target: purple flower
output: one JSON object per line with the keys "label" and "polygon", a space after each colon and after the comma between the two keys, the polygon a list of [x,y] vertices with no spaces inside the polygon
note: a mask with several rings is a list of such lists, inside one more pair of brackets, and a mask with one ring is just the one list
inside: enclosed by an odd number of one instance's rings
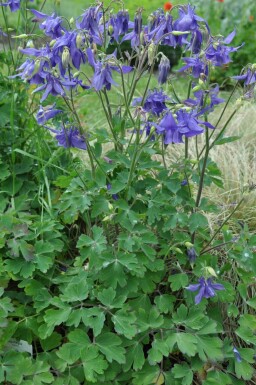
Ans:
{"label": "purple flower", "polygon": [[9,0],[5,3],[0,3],[0,6],[9,6],[9,7],[11,11],[11,12],[15,12],[20,9],[20,0]]}
{"label": "purple flower", "polygon": [[199,291],[195,298],[195,304],[199,304],[203,298],[210,298],[215,296],[216,295],[215,291],[218,290],[223,290],[225,289],[223,285],[217,283],[213,283],[211,278],[208,278],[207,280],[203,277],[201,277],[198,284],[192,284],[185,288],[192,292]]}
{"label": "purple flower", "polygon": [[194,78],[199,78],[199,77],[202,73],[206,75],[207,77],[208,73],[208,65],[202,61],[199,57],[192,57],[190,58],[186,57],[182,59],[186,62],[186,65],[179,69],[179,73],[180,72],[190,69],[193,71],[191,73]]}
{"label": "purple flower", "polygon": [[194,263],[196,259],[197,255],[195,250],[194,247],[189,247],[191,248],[188,248],[186,252],[189,260],[191,262],[189,263]]}
{"label": "purple flower", "polygon": [[[168,96],[164,94],[162,90],[158,90],[149,91],[149,92],[145,100],[143,105],[143,109],[147,112],[159,116],[163,111],[167,109],[167,107],[165,103],[166,101],[170,100]],[[132,105],[134,106],[138,105],[142,102],[142,98],[135,98],[133,101]]]}
{"label": "purple flower", "polygon": [[245,72],[241,75],[231,77],[234,79],[239,80],[240,80],[244,81],[244,85],[246,86],[251,85],[256,83],[256,71],[251,69],[252,68],[247,68],[246,72]]}
{"label": "purple flower", "polygon": [[236,32],[234,31],[228,35],[224,40],[212,41],[212,42],[206,50],[205,52],[205,56],[207,60],[210,60],[213,65],[217,66],[221,66],[227,64],[231,61],[230,57],[230,53],[237,51],[243,44],[237,47],[228,47],[227,44],[230,44],[235,36]]}
{"label": "purple flower", "polygon": [[134,48],[138,47],[140,45],[141,41],[140,42],[141,37],[141,33],[143,29],[142,22],[142,16],[140,11],[139,10],[135,16],[133,26],[133,30],[129,33],[124,36],[121,42],[128,40],[132,41],[131,42],[131,47]]}
{"label": "purple flower", "polygon": [[177,39],[171,32],[173,31],[172,18],[172,17],[169,13],[165,16],[162,12],[159,16],[159,14],[155,18],[154,22],[152,26],[146,28],[147,35],[147,39],[152,41],[156,44],[168,45],[169,46],[176,47],[177,43]]}
{"label": "purple flower", "polygon": [[62,113],[62,110],[56,109],[55,108],[55,103],[54,105],[50,105],[45,107],[40,106],[39,110],[36,116],[37,123],[40,125],[44,125],[49,119],[51,119],[57,115],[57,114]]}
{"label": "purple flower", "polygon": [[177,119],[179,130],[180,133],[185,135],[187,137],[191,137],[203,133],[204,129],[198,125],[201,124],[209,125],[205,123],[198,120],[194,111],[188,112],[184,111],[186,110],[180,109],[182,110],[177,111]]}
{"label": "purple flower", "polygon": [[79,48],[80,36],[77,32],[73,31],[71,32],[67,32],[58,38],[52,49],[52,53],[54,62],[59,65],[61,75],[64,76],[70,60],[73,64],[76,69],[80,70],[81,63],[85,63],[86,57],[83,51]]}
{"label": "purple flower", "polygon": [[99,91],[105,87],[108,90],[110,90],[112,85],[113,84],[117,85],[115,81],[113,80],[112,75],[112,71],[122,72],[124,74],[131,72],[133,68],[129,66],[120,66],[111,64],[116,60],[115,53],[111,55],[107,55],[102,61],[95,61],[95,59],[92,51],[89,47],[87,50],[87,55],[89,64],[93,67],[94,71],[94,75],[91,83],[92,87],[97,91]]}
{"label": "purple flower", "polygon": [[55,77],[49,73],[48,73],[45,79],[45,84],[44,84],[33,91],[33,93],[40,91],[45,90],[45,91],[41,99],[41,103],[42,102],[47,98],[50,93],[54,96],[60,95],[65,97],[66,93],[64,87],[74,86],[77,84],[73,81],[65,80],[58,79],[60,78]]}
{"label": "purple flower", "polygon": [[117,15],[113,15],[110,19],[108,24],[108,28],[109,34],[112,38],[113,40],[118,41],[119,41],[120,37],[121,36],[127,33],[129,28],[129,15],[127,11],[123,10],[118,12]]}
{"label": "purple flower", "polygon": [[168,58],[164,55],[163,54],[158,68],[159,72],[158,79],[158,83],[161,85],[165,83],[166,83],[169,74],[170,68],[170,62]]}
{"label": "purple flower", "polygon": [[175,21],[174,25],[174,29],[178,31],[184,31],[182,32],[189,31],[194,31],[198,29],[198,21],[202,22],[206,21],[202,18],[196,15],[194,11],[195,8],[190,5],[186,5],[188,6],[183,6],[179,7],[179,18]]}
{"label": "purple flower", "polygon": [[234,347],[233,350],[234,355],[237,362],[241,363],[242,362],[242,358],[238,350]]}
{"label": "purple flower", "polygon": [[44,31],[45,35],[55,39],[62,36],[62,32],[66,30],[62,27],[62,18],[57,16],[54,12],[50,17],[49,15],[45,14],[34,9],[29,10],[37,17],[33,21],[44,20],[39,26],[40,29]]}
{"label": "purple flower", "polygon": [[177,143],[182,143],[182,134],[179,130],[179,128],[173,116],[170,112],[167,112],[160,122],[159,124],[155,124],[157,134],[163,134],[164,136],[164,144]]}
{"label": "purple flower", "polygon": [[213,110],[214,106],[224,102],[226,100],[225,99],[218,97],[219,90],[219,86],[217,84],[215,87],[210,89],[209,91],[205,91],[201,90],[194,92],[196,99],[194,99],[190,98],[184,101],[184,104],[190,107],[197,107],[198,112],[197,116],[201,115],[207,112],[209,112]]}
{"label": "purple flower", "polygon": [[96,6],[98,7],[91,7],[87,9],[81,17],[82,18],[81,22],[77,21],[76,25],[78,29],[81,29],[89,33],[91,41],[99,45],[103,45],[103,28],[101,27],[100,20],[102,16],[102,12],[100,12],[100,6]]}
{"label": "purple flower", "polygon": [[84,137],[80,134],[78,129],[74,127],[66,128],[62,125],[61,130],[55,130],[49,127],[44,127],[56,134],[55,137],[58,141],[58,145],[63,147],[66,148],[76,148],[84,150],[87,148],[86,143]]}

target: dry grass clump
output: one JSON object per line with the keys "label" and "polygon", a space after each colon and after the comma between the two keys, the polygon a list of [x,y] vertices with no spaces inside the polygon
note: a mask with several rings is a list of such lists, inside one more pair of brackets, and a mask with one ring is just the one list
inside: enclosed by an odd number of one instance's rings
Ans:
{"label": "dry grass clump", "polygon": [[[224,184],[224,188],[222,189],[214,185],[205,188],[204,195],[220,207],[220,214],[209,219],[212,226],[217,222],[226,218],[231,212],[242,198],[245,198],[234,215],[234,221],[241,220],[247,223],[251,231],[256,231],[256,106],[252,104],[246,104],[240,108],[230,123],[226,131],[225,136],[242,136],[237,141],[218,146],[213,147],[210,154],[211,159],[216,162],[222,173]],[[167,152],[167,158],[170,163],[180,158],[184,153],[184,149],[183,145],[179,146],[176,145],[169,148]],[[237,105],[234,105],[228,108],[217,130],[219,131]],[[190,140],[189,155],[196,160],[196,151],[195,140]],[[218,118],[218,113],[215,112],[211,119],[214,123]]]}

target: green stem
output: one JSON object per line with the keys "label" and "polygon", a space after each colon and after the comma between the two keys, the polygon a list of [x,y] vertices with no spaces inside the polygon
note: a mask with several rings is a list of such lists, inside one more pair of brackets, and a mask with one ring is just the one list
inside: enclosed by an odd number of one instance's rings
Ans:
{"label": "green stem", "polygon": [[238,209],[243,201],[244,201],[244,198],[242,198],[235,208],[234,208],[230,214],[219,227],[214,233],[210,240],[209,241],[204,247],[200,254],[201,255],[205,253],[207,249],[207,248],[212,242],[220,231],[233,215]]}

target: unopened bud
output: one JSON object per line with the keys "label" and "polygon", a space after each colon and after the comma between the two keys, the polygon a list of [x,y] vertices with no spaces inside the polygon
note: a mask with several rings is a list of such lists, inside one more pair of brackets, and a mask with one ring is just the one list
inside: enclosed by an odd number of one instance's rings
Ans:
{"label": "unopened bud", "polygon": [[56,39],[52,40],[50,43],[50,47],[53,47],[55,45],[56,41]]}
{"label": "unopened bud", "polygon": [[21,39],[28,38],[28,35],[26,34],[22,34],[17,36],[12,36],[13,39]]}
{"label": "unopened bud", "polygon": [[112,25],[109,25],[108,28],[109,35],[112,35],[114,31],[114,29]]}
{"label": "unopened bud", "polygon": [[73,25],[75,20],[74,19],[72,16],[71,19],[70,18],[69,22],[71,26]]}
{"label": "unopened bud", "polygon": [[73,76],[75,78],[76,78],[80,75],[80,71],[78,71],[74,73]]}
{"label": "unopened bud", "polygon": [[208,267],[205,268],[205,271],[212,276],[217,277],[217,275],[214,269],[213,268],[208,266]]}
{"label": "unopened bud", "polygon": [[174,251],[179,254],[183,254],[182,250],[179,248],[175,248],[177,247],[173,248],[173,252]]}
{"label": "unopened bud", "polygon": [[84,37],[83,34],[79,33],[78,33],[76,37],[76,45],[79,50],[83,45],[84,41]]}
{"label": "unopened bud", "polygon": [[64,47],[62,54],[62,62],[64,68],[65,66],[65,69],[68,65],[70,61],[70,53],[68,47]]}
{"label": "unopened bud", "polygon": [[32,40],[31,39],[29,40],[28,41],[26,45],[26,48],[34,48],[34,44]]}
{"label": "unopened bud", "polygon": [[253,63],[251,67],[251,68],[254,72],[256,69],[256,63]]}
{"label": "unopened bud", "polygon": [[148,50],[148,64],[151,66],[153,63],[155,58],[156,50],[156,46],[153,42],[149,45]]}
{"label": "unopened bud", "polygon": [[144,34],[143,30],[140,34],[140,44],[143,45],[144,43]]}
{"label": "unopened bud", "polygon": [[185,242],[185,244],[184,245],[188,248],[190,248],[194,246],[191,242]]}
{"label": "unopened bud", "polygon": [[186,35],[184,34],[188,34],[191,32],[189,31],[172,31],[172,33],[171,31],[172,35],[177,36]]}

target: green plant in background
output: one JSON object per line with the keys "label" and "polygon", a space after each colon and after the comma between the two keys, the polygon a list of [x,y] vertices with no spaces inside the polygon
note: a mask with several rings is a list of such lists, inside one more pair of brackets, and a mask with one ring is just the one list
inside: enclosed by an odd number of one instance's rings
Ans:
{"label": "green plant in background", "polygon": [[[255,380],[255,272],[255,235],[251,234],[246,223],[241,222],[232,230],[228,227],[230,218],[244,202],[235,202],[229,216],[210,229],[207,215],[218,215],[221,209],[203,196],[206,187],[222,186],[222,177],[217,164],[211,158],[212,148],[240,139],[236,136],[227,136],[226,129],[238,110],[230,104],[238,83],[225,101],[218,96],[218,85],[210,83],[212,69],[230,63],[230,55],[238,49],[230,46],[234,33],[224,38],[210,35],[207,23],[190,6],[174,7],[170,13],[155,12],[144,26],[140,9],[130,21],[128,12],[121,6],[117,13],[99,3],[86,10],[76,22],[32,9],[33,18],[38,20],[40,28],[17,37],[21,44],[20,54],[2,54],[12,78],[2,77],[1,109],[6,117],[1,122],[2,144],[0,227],[1,236],[0,349],[1,354],[0,381],[4,384],[53,384],[57,385],[102,384],[128,385],[253,384]],[[184,57],[183,87],[177,90],[170,69],[170,61],[161,50],[161,46],[180,47],[189,54]],[[78,108],[82,95],[99,101],[100,111],[95,112],[105,117],[101,125],[92,130],[90,124],[93,105],[86,116],[81,116]],[[253,95],[255,80],[255,67],[247,66],[238,81],[244,80],[245,86],[241,101]],[[176,162],[167,162],[167,149],[182,146],[183,154]],[[122,51],[121,44],[128,40],[132,48],[130,52]],[[158,65],[158,86],[153,78],[156,61]],[[114,42],[118,50],[110,55],[107,50]],[[224,106],[216,112],[214,126],[212,112],[217,105]],[[195,158],[189,155],[191,146],[195,146]],[[27,2],[20,2],[22,12]]]}

